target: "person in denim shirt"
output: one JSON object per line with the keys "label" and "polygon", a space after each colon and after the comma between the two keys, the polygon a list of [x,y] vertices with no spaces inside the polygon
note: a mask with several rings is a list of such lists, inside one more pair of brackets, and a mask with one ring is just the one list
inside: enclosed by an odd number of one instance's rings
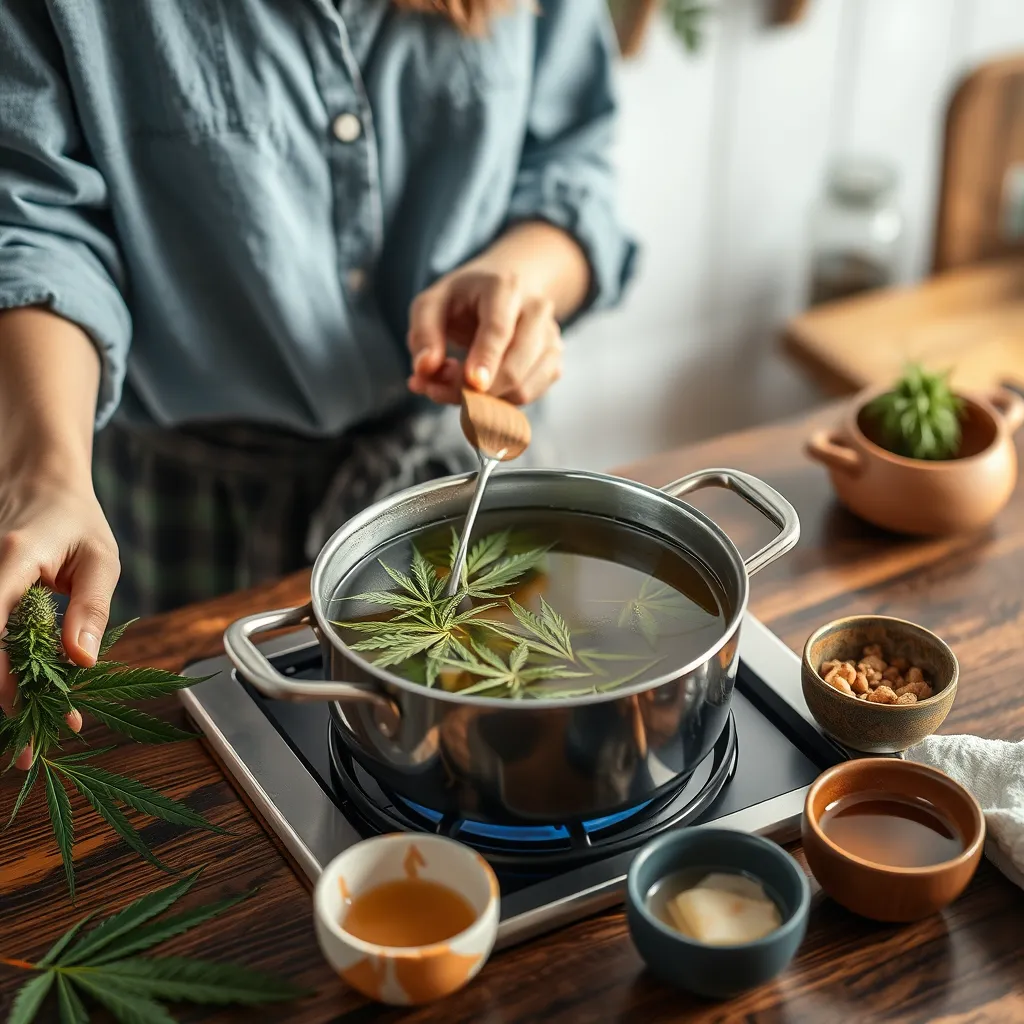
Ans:
{"label": "person in denim shirt", "polygon": [[[613,41],[603,0],[395,0],[74,0],[5,0],[0,25],[0,627],[24,590],[38,578],[71,597],[64,623],[65,647],[74,661],[92,663],[117,586],[117,615],[152,613],[258,582],[307,565],[330,532],[361,507],[398,488],[471,465],[442,407],[457,405],[463,384],[527,405],[542,396],[562,372],[561,329],[587,310],[616,303],[630,275],[635,249],[617,223],[608,153],[616,108],[611,85]],[[0,703],[10,707],[14,684],[0,664]]]}

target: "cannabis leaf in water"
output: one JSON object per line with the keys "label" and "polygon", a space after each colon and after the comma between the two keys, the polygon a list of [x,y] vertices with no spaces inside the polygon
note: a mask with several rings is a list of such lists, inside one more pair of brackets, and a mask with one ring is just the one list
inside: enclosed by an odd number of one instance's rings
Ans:
{"label": "cannabis leaf in water", "polygon": [[537,615],[508,597],[507,604],[523,632],[518,631],[499,621],[488,619],[484,623],[490,630],[510,641],[525,643],[527,651],[570,662],[574,660],[571,631],[564,619],[542,597],[540,601],[541,613]]}
{"label": "cannabis leaf in water", "polygon": [[[0,716],[0,753],[10,756],[4,771],[9,770],[22,750],[31,742],[34,755],[6,826],[11,824],[38,781],[42,778],[53,831],[62,858],[71,899],[76,896],[73,863],[74,821],[66,783],[70,784],[136,853],[156,866],[169,871],[150,851],[121,808],[127,807],[158,819],[219,832],[223,831],[186,806],[138,782],[85,762],[113,748],[53,756],[65,738],[74,738],[63,718],[75,706],[115,731],[140,742],[157,743],[187,739],[195,735],[136,709],[125,706],[127,702],[162,696],[202,681],[199,677],[184,677],[159,669],[132,669],[119,662],[99,661],[93,668],[78,668],[65,659],[60,643],[60,627],[52,594],[38,583],[29,589],[11,615],[2,644],[18,682],[18,709],[13,716]],[[101,660],[123,634],[128,624],[109,628],[101,641]]]}
{"label": "cannabis leaf in water", "polygon": [[462,696],[485,693],[492,690],[505,690],[504,696],[518,698],[528,695],[530,686],[539,682],[583,677],[590,673],[573,670],[564,664],[555,663],[527,666],[530,652],[527,642],[521,641],[511,650],[506,661],[494,651],[474,640],[470,642],[476,658],[441,658],[441,666],[455,671],[465,671],[482,678],[478,681],[459,691]]}
{"label": "cannabis leaf in water", "polygon": [[688,612],[689,602],[676,590],[654,577],[645,579],[636,598],[623,602],[596,601],[595,603],[621,603],[622,607],[618,619],[618,625],[622,628],[632,627],[638,630],[653,648],[661,635],[662,624],[667,621],[676,622]]}
{"label": "cannabis leaf in water", "polygon": [[[443,671],[467,674],[475,679],[457,690],[460,694],[511,697],[566,697],[602,692],[634,681],[662,660],[641,655],[575,649],[572,631],[563,617],[541,596],[536,613],[511,597],[510,589],[529,572],[540,568],[550,548],[515,545],[511,530],[485,536],[471,548],[461,589],[453,598],[446,597],[447,575],[414,546],[409,575],[379,563],[398,588],[394,591],[376,591],[345,598],[379,606],[388,617],[334,623],[365,637],[351,644],[354,651],[375,653],[374,664],[383,668],[401,665],[404,677],[434,687]],[[686,608],[685,601],[669,587],[656,581],[625,607],[619,626],[628,627],[632,616],[652,617],[657,612],[676,613]],[[460,538],[452,531],[448,572],[456,559]],[[588,679],[586,687],[556,688],[550,683]],[[484,613],[500,607],[511,615],[504,620]],[[624,674],[614,675],[619,662],[629,663]],[[466,607],[467,599],[484,602]],[[656,635],[645,631],[652,644]]]}
{"label": "cannabis leaf in water", "polygon": [[[486,599],[502,597],[497,588],[510,586],[542,562],[547,549],[539,548],[508,554],[510,531],[504,531],[485,538],[472,547],[467,560],[467,573],[463,588],[453,598],[446,597],[447,579],[418,549],[414,548],[409,576],[379,561],[382,568],[397,586],[397,590],[362,593],[346,599],[375,605],[394,612],[388,619],[344,621],[335,624],[367,636],[351,645],[353,650],[361,652],[379,652],[373,660],[375,665],[384,668],[402,664],[425,654],[423,669],[425,685],[432,686],[436,683],[443,659],[457,656],[462,662],[475,663],[470,644],[472,628],[483,613],[497,606],[498,602]],[[447,569],[450,574],[458,547],[458,539],[453,531],[451,557]],[[463,609],[467,598],[485,601]]]}
{"label": "cannabis leaf in water", "polygon": [[[559,691],[555,695],[560,697],[582,695],[583,692],[600,693],[617,689],[637,680],[649,672],[665,659],[661,657],[652,657],[637,663],[637,657],[632,654],[619,654],[590,649],[585,649],[577,651],[577,663],[584,667],[595,679],[588,691]],[[614,665],[632,664],[632,668],[617,675],[612,675],[609,671]]]}
{"label": "cannabis leaf in water", "polygon": [[[461,596],[482,599],[499,598],[505,596],[498,592],[500,588],[506,588],[518,582],[525,574],[541,567],[550,548],[542,546],[509,553],[508,549],[512,535],[510,529],[485,536],[471,548],[467,558],[464,577],[460,588]],[[451,537],[448,571],[452,571],[457,559],[459,538],[453,529]]]}
{"label": "cannabis leaf in water", "polygon": [[410,576],[400,572],[380,562],[381,566],[400,588],[397,592],[381,591],[361,594],[351,598],[394,610],[395,614],[389,619],[345,622],[338,624],[368,636],[350,645],[354,651],[379,652],[373,662],[382,668],[400,664],[420,654],[426,654],[426,684],[431,687],[437,679],[440,659],[453,654],[467,654],[468,625],[483,612],[496,606],[494,602],[477,605],[461,612],[459,608],[464,596],[444,597],[445,582],[420,552],[414,549]]}
{"label": "cannabis leaf in water", "polygon": [[140,953],[216,917],[253,895],[252,891],[156,920],[191,888],[200,874],[196,872],[189,877],[141,898],[79,937],[80,931],[93,915],[83,918],[70,929],[35,963],[0,956],[0,963],[36,974],[20,989],[14,1001],[7,1024],[31,1024],[53,988],[62,1024],[86,1024],[91,1017],[85,1001],[107,1010],[120,1024],[173,1024],[173,1019],[159,1001],[190,1002],[205,1005],[255,1005],[293,1000],[309,993],[262,971],[224,963],[181,957],[138,957]]}

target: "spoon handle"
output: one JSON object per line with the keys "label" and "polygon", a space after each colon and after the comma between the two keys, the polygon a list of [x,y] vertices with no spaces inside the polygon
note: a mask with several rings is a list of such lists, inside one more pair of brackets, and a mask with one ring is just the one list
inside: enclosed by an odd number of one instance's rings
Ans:
{"label": "spoon handle", "polygon": [[454,597],[461,585],[469,550],[473,527],[482,501],[487,482],[494,469],[501,463],[499,459],[489,457],[478,451],[480,466],[476,480],[475,491],[466,518],[455,563],[449,576],[446,591],[446,597]]}

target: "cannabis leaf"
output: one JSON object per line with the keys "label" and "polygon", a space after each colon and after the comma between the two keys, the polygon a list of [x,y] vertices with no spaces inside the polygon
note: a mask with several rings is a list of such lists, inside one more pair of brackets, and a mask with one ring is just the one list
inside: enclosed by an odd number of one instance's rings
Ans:
{"label": "cannabis leaf", "polygon": [[75,691],[74,704],[81,711],[87,713],[109,728],[139,742],[150,743],[161,743],[193,738],[194,734],[133,708],[124,706],[109,699],[101,700]]}
{"label": "cannabis leaf", "polygon": [[506,661],[485,645],[472,640],[472,646],[477,658],[443,658],[440,663],[443,667],[458,671],[466,671],[483,678],[458,692],[464,696],[498,690],[505,691],[497,695],[517,698],[527,695],[532,684],[545,681],[583,677],[589,673],[575,670],[564,664],[554,663],[527,667],[529,648],[525,641],[520,641],[510,652]]}
{"label": "cannabis leaf", "polygon": [[83,997],[106,1009],[122,1024],[145,1024],[174,1021],[158,1000],[214,1005],[258,1005],[292,1000],[310,994],[261,970],[191,958],[135,956],[216,917],[253,895],[251,891],[155,921],[192,888],[199,875],[199,870],[183,880],[140,898],[78,939],[79,932],[92,915],[73,925],[36,964],[0,957],[1,964],[38,973],[19,990],[8,1021],[14,1024],[31,1024],[55,984],[61,1024],[86,1024],[90,1018]]}
{"label": "cannabis leaf", "polygon": [[[168,694],[202,681],[197,677],[184,677],[161,669],[131,668],[121,662],[99,661],[90,668],[75,667],[64,657],[54,599],[49,590],[38,584],[30,587],[10,617],[2,644],[18,682],[18,710],[10,717],[0,715],[0,752],[9,756],[7,769],[30,742],[34,756],[6,826],[10,826],[42,774],[52,828],[60,851],[71,898],[75,897],[73,854],[74,820],[65,782],[72,785],[133,851],[154,865],[169,871],[150,851],[122,810],[123,806],[172,823],[222,832],[181,803],[133,780],[81,762],[107,752],[100,750],[55,756],[64,738],[72,736],[63,717],[74,707],[131,739],[148,743],[170,742],[193,737],[189,732],[125,704]],[[108,628],[101,641],[99,657],[103,658],[124,633],[127,624]]]}
{"label": "cannabis leaf", "polygon": [[489,629],[513,642],[523,641],[529,651],[570,662],[574,660],[571,633],[567,623],[542,597],[540,601],[541,611],[539,616],[510,598],[506,603],[524,632],[518,632],[500,621],[487,619],[485,624]]}
{"label": "cannabis leaf", "polygon": [[222,830],[183,804],[131,779],[82,762],[105,752],[111,748],[53,758],[37,756],[30,767],[11,816],[13,820],[41,771],[44,777],[51,824],[62,858],[71,899],[75,900],[75,881],[72,856],[74,828],[73,814],[64,781],[70,782],[93,808],[138,855],[162,870],[171,871],[148,848],[120,807],[128,807],[152,817],[178,824],[200,828],[223,834]]}
{"label": "cannabis leaf", "polygon": [[[509,586],[541,563],[548,549],[538,548],[507,554],[511,532],[506,531],[487,536],[473,546],[467,559],[467,573],[464,588],[453,597],[446,597],[447,578],[414,546],[409,575],[379,561],[380,566],[397,586],[397,591],[377,591],[358,594],[343,599],[376,605],[393,613],[389,618],[339,621],[333,624],[365,635],[365,639],[351,643],[351,649],[360,652],[377,652],[372,662],[382,668],[402,665],[424,655],[421,667],[424,684],[432,687],[437,680],[443,658],[457,657],[463,661],[474,661],[471,651],[472,628],[483,613],[497,606],[498,602],[485,599],[502,597],[497,588]],[[453,532],[448,573],[452,571],[458,547],[458,536]],[[463,610],[467,597],[483,601]]]}
{"label": "cannabis leaf", "polygon": [[915,364],[906,369],[903,376],[892,390],[879,396],[866,406],[865,414],[877,423],[885,447],[893,453],[916,459],[939,460],[955,457],[960,445],[963,401],[951,391],[948,383],[949,373],[931,374]]}
{"label": "cannabis leaf", "polygon": [[46,796],[53,831],[61,854],[70,896],[73,902],[75,897],[75,880],[73,866],[73,822],[71,805],[65,789],[57,776],[51,763],[41,758],[46,784]]}
{"label": "cannabis leaf", "polygon": [[[648,577],[642,584],[636,598],[622,602],[618,622],[620,628],[632,627],[641,633],[650,646],[654,647],[659,639],[663,622],[676,622],[689,611],[689,603],[683,595],[665,583],[653,577]],[[595,604],[621,603],[596,599]]]}
{"label": "cannabis leaf", "polygon": [[[585,667],[595,678],[595,682],[586,693],[600,693],[614,690],[633,682],[649,672],[665,659],[661,657],[648,658],[636,665],[636,656],[631,654],[617,654],[595,650],[578,650],[577,655],[577,663]],[[609,669],[613,664],[632,663],[635,667],[625,672],[614,676],[609,674]],[[581,695],[581,691],[558,691],[553,695],[560,697]]]}
{"label": "cannabis leaf", "polygon": [[[391,619],[339,622],[335,624],[366,635],[366,639],[355,642],[351,646],[355,651],[378,652],[373,663],[383,668],[400,664],[419,654],[427,653],[431,661],[465,649],[469,625],[483,612],[497,606],[493,603],[480,604],[459,612],[462,597],[445,598],[435,591],[435,583],[422,580],[423,571],[414,557],[413,570],[415,581],[393,570],[387,570],[405,590],[406,594],[364,594],[355,599],[371,601],[397,610]],[[435,578],[437,586],[443,591],[444,582]]]}
{"label": "cannabis leaf", "polygon": [[[496,588],[505,587],[517,582],[524,575],[541,567],[549,550],[549,546],[529,547],[517,552],[508,552],[512,539],[512,530],[505,530],[485,536],[471,547],[467,556],[461,588],[463,596],[486,598],[501,596],[495,593]],[[452,529],[447,570],[451,572],[457,560],[460,538]]]}
{"label": "cannabis leaf", "polygon": [[[344,599],[378,606],[383,616],[333,623],[361,636],[349,645],[356,651],[372,654],[374,664],[383,668],[401,666],[403,677],[432,687],[444,670],[474,677],[459,693],[504,697],[560,697],[602,692],[638,678],[661,660],[629,654],[603,654],[595,650],[574,651],[573,634],[566,620],[541,596],[537,612],[517,602],[509,592],[522,577],[542,566],[550,548],[524,545],[509,529],[485,536],[470,548],[461,589],[453,598],[446,597],[447,577],[443,569],[414,546],[408,574],[380,562],[397,589],[363,593]],[[681,596],[656,580],[658,589],[642,592],[635,606],[648,616],[660,609],[674,613],[686,607]],[[591,678],[586,688],[559,689],[548,685],[558,680],[573,680]],[[456,559],[460,539],[453,529],[447,554],[449,572]],[[632,663],[624,674],[613,676],[607,666],[619,660]],[[484,614],[499,607],[510,613],[511,621]],[[630,625],[625,612],[620,627]],[[466,607],[467,598],[478,602]]]}

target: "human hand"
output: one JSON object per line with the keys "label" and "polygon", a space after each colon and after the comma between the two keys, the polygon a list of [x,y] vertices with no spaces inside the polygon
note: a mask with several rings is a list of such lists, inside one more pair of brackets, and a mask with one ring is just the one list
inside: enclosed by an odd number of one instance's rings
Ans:
{"label": "human hand", "polygon": [[[120,571],[116,544],[94,493],[87,472],[43,471],[32,465],[32,458],[17,460],[24,468],[0,475],[0,632],[6,625],[10,613],[28,588],[39,579],[56,591],[71,595],[61,630],[64,651],[75,664],[85,667],[94,664],[108,619],[110,602]],[[12,715],[17,696],[17,681],[9,671],[7,656],[0,650],[0,710]],[[66,716],[67,725],[76,733],[82,728],[81,714],[75,709]],[[16,759],[16,766],[24,770],[31,764],[31,748],[25,749]]]}
{"label": "human hand", "polygon": [[[459,404],[466,385],[522,406],[536,401],[561,377],[563,366],[563,344],[553,301],[524,289],[521,279],[498,262],[483,257],[451,272],[419,295],[412,304],[408,340],[414,370],[408,382],[409,390],[442,404]],[[464,361],[448,356],[448,342],[466,351]]]}

